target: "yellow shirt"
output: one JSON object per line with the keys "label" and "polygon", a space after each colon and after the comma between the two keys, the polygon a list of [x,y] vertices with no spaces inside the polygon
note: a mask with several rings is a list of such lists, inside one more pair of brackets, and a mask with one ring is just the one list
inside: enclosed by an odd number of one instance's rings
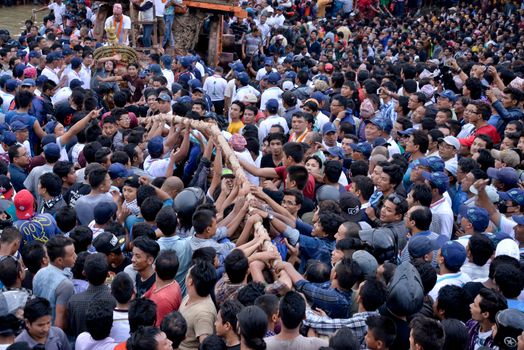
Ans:
{"label": "yellow shirt", "polygon": [[244,126],[243,122],[242,121],[239,121],[235,122],[231,122],[228,127],[227,130],[229,133],[233,134],[237,134]]}

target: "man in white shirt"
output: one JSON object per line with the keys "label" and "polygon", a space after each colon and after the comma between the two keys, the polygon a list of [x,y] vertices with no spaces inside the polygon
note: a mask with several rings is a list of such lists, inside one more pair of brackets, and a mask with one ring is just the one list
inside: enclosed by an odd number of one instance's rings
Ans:
{"label": "man in white shirt", "polygon": [[233,96],[232,101],[243,101],[247,94],[254,94],[257,98],[260,96],[260,92],[249,84],[249,75],[244,72],[239,72],[235,80],[236,84],[236,91]]}
{"label": "man in white shirt", "polygon": [[466,283],[471,281],[470,277],[466,274],[459,271],[467,257],[465,248],[459,243],[455,241],[447,241],[438,252],[437,262],[439,266],[439,274],[437,277],[437,281],[433,289],[428,294],[435,300],[437,299],[438,293],[441,288],[447,285],[455,285],[461,287]]}
{"label": "man in white shirt", "polygon": [[66,76],[66,81],[64,85],[69,86],[72,81],[76,79],[82,81],[82,76],[81,78],[80,72],[82,68],[82,59],[78,57],[74,57],[71,61],[71,68],[68,72]]}
{"label": "man in white shirt", "polygon": [[260,123],[258,133],[259,141],[262,145],[264,139],[268,134],[272,126],[276,124],[280,125],[284,129],[284,133],[287,134],[289,130],[286,119],[282,117],[277,114],[279,107],[279,102],[275,99],[269,99],[264,106],[267,113],[268,117]]}
{"label": "man in white shirt", "polygon": [[280,79],[280,75],[276,72],[272,72],[267,75],[268,88],[262,93],[260,103],[261,107],[260,108],[263,112],[266,108],[266,104],[269,100],[274,99],[278,101],[279,107],[283,107],[282,100],[281,96],[282,96],[283,91],[277,86]]}
{"label": "man in white shirt", "polygon": [[272,68],[272,66],[274,62],[272,57],[266,57],[264,61],[264,67],[261,68],[257,71],[256,78],[257,81],[260,81],[266,76],[272,72],[276,72],[276,68]]}
{"label": "man in white shirt", "polygon": [[129,45],[129,32],[131,28],[131,18],[123,14],[122,4],[116,3],[113,7],[113,15],[107,18],[104,25],[104,28],[107,32],[107,28],[113,27],[117,36],[119,44]]}
{"label": "man in white shirt", "polygon": [[54,15],[55,19],[55,27],[57,27],[61,26],[63,22],[63,18],[62,17],[66,10],[65,6],[62,2],[62,0],[54,0],[56,1],[52,2],[48,5],[38,9],[32,9],[33,13],[35,13],[47,10],[53,10]]}
{"label": "man in white shirt", "polygon": [[432,195],[432,201],[430,207],[433,216],[437,216],[440,218],[441,226],[441,230],[440,234],[447,236],[450,240],[453,227],[453,212],[450,205],[448,204],[444,195],[449,186],[449,176],[443,172],[423,172],[422,175],[426,181],[426,183],[431,187]]}
{"label": "man in white shirt", "polygon": [[173,59],[168,55],[162,55],[160,58],[160,68],[162,69],[162,73],[166,78],[167,82],[167,86],[170,88],[173,84],[175,81],[175,75],[174,75],[172,70],[171,69],[171,64],[173,63]]}
{"label": "man in white shirt", "polygon": [[446,164],[449,164],[450,168],[457,169],[458,165],[458,161],[457,154],[460,148],[460,142],[456,137],[452,136],[447,136],[440,140],[439,141],[439,156],[443,159]]}
{"label": "man in white shirt", "polygon": [[46,65],[41,74],[45,76],[50,80],[51,80],[58,85],[60,84],[60,78],[56,71],[57,68],[60,63],[60,57],[57,53],[51,52],[46,57]]}
{"label": "man in white shirt", "polygon": [[93,63],[93,57],[92,52],[86,51],[85,51],[83,55],[83,61],[81,69],[79,74],[80,74],[81,79],[80,79],[83,83],[82,87],[85,89],[89,89],[90,88],[91,76],[91,67]]}
{"label": "man in white shirt", "polygon": [[278,6],[276,10],[276,11],[277,12],[267,19],[267,23],[269,27],[273,29],[277,29],[283,26],[284,24],[285,18],[283,14],[284,9],[282,6]]}
{"label": "man in white shirt", "polygon": [[227,81],[222,77],[223,71],[223,67],[217,66],[214,71],[213,75],[208,77],[204,82],[203,87],[205,94],[209,96],[215,109],[215,112],[219,115],[223,115],[224,105],[224,101],[225,97],[224,95],[227,85]]}

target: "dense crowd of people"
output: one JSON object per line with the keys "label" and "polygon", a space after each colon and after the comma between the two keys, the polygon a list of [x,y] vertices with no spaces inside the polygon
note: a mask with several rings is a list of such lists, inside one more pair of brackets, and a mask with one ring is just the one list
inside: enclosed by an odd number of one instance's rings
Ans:
{"label": "dense crowd of people", "polygon": [[[469,1],[465,3],[398,0],[239,2],[248,17],[226,18],[224,31],[235,38],[233,62],[211,67],[195,51],[184,56],[170,56],[177,28],[173,21],[187,9],[181,1],[131,1],[142,22],[152,20],[160,27],[158,46],[151,41],[152,24],[145,23],[136,34],[145,50],[139,61],[123,65],[119,52],[94,59],[93,51],[107,43],[95,39],[93,27],[99,3],[55,0],[34,12],[47,11],[41,26],[29,21],[21,34],[0,31],[0,349],[267,350],[409,350],[524,350],[524,5],[518,1]],[[126,7],[116,3],[104,25],[123,44],[129,44],[132,20]]]}

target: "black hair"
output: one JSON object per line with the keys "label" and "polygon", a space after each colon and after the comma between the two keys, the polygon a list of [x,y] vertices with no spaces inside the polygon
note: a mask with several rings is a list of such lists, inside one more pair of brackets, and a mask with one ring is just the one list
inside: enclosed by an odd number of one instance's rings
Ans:
{"label": "black hair", "polygon": [[119,163],[120,164],[127,166],[130,160],[130,158],[126,152],[122,151],[115,151],[115,152],[111,154],[110,160],[111,164]]}
{"label": "black hair", "polygon": [[135,247],[141,250],[148,255],[156,259],[160,250],[160,247],[157,242],[147,237],[142,236],[134,239],[132,243],[134,247]]}
{"label": "black hair", "polygon": [[394,164],[386,166],[382,167],[383,173],[387,174],[390,178],[390,179],[389,183],[393,185],[394,187],[398,186],[401,182],[403,177],[403,173],[401,170],[400,166],[396,165],[397,164]]}
{"label": "black hair", "polygon": [[394,322],[389,318],[384,316],[378,315],[370,315],[366,320],[366,324],[368,328],[368,332],[372,332],[375,339],[381,341],[384,345],[385,348],[390,348],[393,344],[395,340],[396,336],[396,326]]}
{"label": "black hair", "polygon": [[105,281],[109,271],[109,265],[105,254],[99,253],[95,253],[89,255],[86,259],[84,266],[84,270],[86,277],[87,281],[92,285],[97,286],[102,285]]}
{"label": "black hair", "polygon": [[295,198],[296,205],[300,205],[303,203],[304,199],[303,193],[298,190],[294,189],[287,189],[283,191],[284,196],[294,196]]}
{"label": "black hair", "polygon": [[103,145],[104,139],[106,139],[108,143],[103,147],[99,148],[95,153],[95,162],[102,164],[106,163],[108,159],[108,157],[111,153],[110,147],[111,143],[111,139],[110,139],[104,135],[98,138],[99,142]]}
{"label": "black hair", "polygon": [[413,264],[419,273],[421,279],[424,292],[424,295],[426,295],[432,290],[436,283],[437,279],[437,275],[436,271],[433,267],[430,262],[422,261],[418,261]]}
{"label": "black hair", "polygon": [[[76,211],[73,207],[69,206],[65,206],[58,209],[55,214],[55,218],[57,226],[61,232],[66,233],[72,231],[76,227],[77,223],[77,215]],[[81,249],[77,251],[82,251]],[[75,248],[76,250],[76,243]]]}
{"label": "black hair", "polygon": [[107,173],[107,170],[106,170],[102,168],[96,168],[89,172],[88,179],[89,185],[93,188],[97,188],[105,182]]}
{"label": "black hair", "polygon": [[365,280],[365,281],[360,290],[359,295],[365,310],[368,311],[374,311],[384,304],[386,300],[387,289],[384,283],[374,278],[369,278]]}
{"label": "black hair", "polygon": [[445,340],[444,345],[442,349],[452,349],[463,350],[468,348],[469,340],[468,329],[464,323],[459,320],[455,319],[446,319],[441,322],[445,335]]}
{"label": "black hair", "polygon": [[342,165],[339,161],[335,160],[329,160],[325,162],[324,167],[324,175],[329,182],[332,183],[338,183],[338,181],[342,172]]}
{"label": "black hair", "polygon": [[307,183],[309,175],[307,170],[304,166],[298,165],[293,165],[288,167],[287,168],[287,176],[289,177],[289,181],[293,181],[296,183],[296,187],[300,190],[304,189]]}
{"label": "black hair", "polygon": [[358,263],[348,258],[344,258],[335,266],[336,278],[338,282],[340,288],[344,290],[351,290],[352,286],[359,280],[360,280],[363,273]]}
{"label": "black hair", "polygon": [[335,350],[358,350],[359,346],[358,342],[352,330],[348,327],[341,327],[329,340],[329,346]]}
{"label": "black hair", "polygon": [[213,220],[215,219],[215,216],[213,212],[209,210],[199,210],[194,213],[192,218],[193,226],[194,229],[196,234],[200,234],[204,233],[205,230],[213,224]]}
{"label": "black hair", "polygon": [[200,261],[204,261],[213,264],[215,258],[217,254],[215,249],[212,247],[202,247],[195,250],[192,255],[192,264],[195,264]]}
{"label": "black hair", "polygon": [[210,334],[212,335],[207,336],[199,346],[199,350],[227,350],[228,348],[224,339],[224,338],[221,337],[215,334]]}
{"label": "black hair", "polygon": [[60,177],[61,179],[67,176],[73,167],[72,163],[68,161],[59,161],[54,164],[53,169],[53,173],[54,173]]}
{"label": "black hair", "polygon": [[355,190],[359,190],[361,193],[362,198],[365,200],[369,200],[369,199],[374,192],[374,185],[372,180],[367,176],[362,175],[359,175],[352,177],[353,186],[355,186]]}
{"label": "black hair", "polygon": [[[95,162],[95,157],[96,151],[102,147],[100,143],[98,141],[94,141],[86,144],[83,149],[83,153],[87,163],[89,164]],[[89,126],[86,130],[86,138],[89,130]]]}
{"label": "black hair", "polygon": [[265,287],[262,283],[256,282],[249,282],[246,286],[242,287],[238,292],[237,296],[237,300],[246,306],[254,305],[255,300],[260,296],[265,294]]}
{"label": "black hair", "polygon": [[295,163],[299,163],[302,162],[304,156],[304,152],[303,147],[300,143],[294,142],[289,142],[283,145],[283,151],[287,157],[291,157],[294,161]]}
{"label": "black hair", "polygon": [[298,292],[290,291],[283,296],[280,302],[279,309],[279,313],[283,326],[288,329],[291,330],[295,329],[300,326],[301,323],[305,316],[306,306],[305,300]]}
{"label": "black hair", "polygon": [[173,349],[178,348],[180,344],[185,338],[187,330],[187,323],[185,319],[179,311],[173,311],[164,317],[161,323],[160,328],[166,335],[169,340],[172,341],[172,345]]}
{"label": "black hair", "polygon": [[21,253],[24,264],[27,268],[32,274],[36,274],[41,267],[42,261],[46,255],[46,251],[43,243],[35,240],[28,243],[23,246]]}
{"label": "black hair", "polygon": [[138,188],[136,198],[138,207],[141,207],[144,201],[148,198],[154,196],[156,196],[156,193],[155,188],[149,185],[142,185]]}
{"label": "black hair", "polygon": [[502,264],[496,268],[494,276],[494,281],[499,288],[503,295],[508,299],[513,299],[518,297],[524,287],[524,279],[522,273],[520,269],[507,264]]}
{"label": "black hair", "polygon": [[156,216],[155,221],[158,228],[164,236],[169,237],[173,235],[176,231],[177,225],[177,215],[172,206],[168,206],[160,209],[160,210]]}
{"label": "black hair", "polygon": [[195,288],[197,295],[201,297],[205,297],[210,294],[215,284],[216,280],[216,271],[214,267],[210,262],[200,261],[191,267],[190,272],[190,276]]}
{"label": "black hair", "polygon": [[415,130],[411,136],[413,137],[413,141],[414,145],[418,145],[419,147],[420,152],[424,154],[428,151],[429,141],[427,133],[421,130]]}
{"label": "black hair", "polygon": [[242,250],[238,249],[234,249],[227,255],[224,261],[224,265],[226,273],[231,283],[236,284],[241,283],[245,278],[249,268],[249,263],[247,258]]}
{"label": "black hair", "polygon": [[142,237],[148,238],[152,240],[156,240],[156,235],[154,229],[148,223],[144,222],[139,222],[132,225],[132,234],[135,239]]}
{"label": "black hair", "polygon": [[158,343],[155,337],[163,331],[153,326],[146,326],[144,327],[139,327],[135,332],[131,332],[131,335],[126,342],[126,348],[136,350],[146,350],[155,349],[158,347]]}
{"label": "black hair", "polygon": [[50,238],[48,242],[46,243],[46,247],[50,262],[54,262],[57,258],[63,258],[65,255],[65,247],[73,244],[73,240],[67,237],[61,235],[57,235]]}
{"label": "black hair", "polygon": [[25,319],[30,323],[34,322],[40,318],[46,316],[52,316],[52,308],[50,303],[47,299],[40,297],[35,297],[27,301],[25,305],[23,314]]}
{"label": "black hair", "polygon": [[334,239],[334,236],[338,230],[339,226],[345,221],[340,215],[334,213],[328,212],[319,212],[319,222],[322,227],[323,231],[327,234],[330,239]]}
{"label": "black hair", "polygon": [[461,287],[453,285],[446,285],[441,288],[438,293],[437,302],[437,310],[440,310],[444,311],[444,318],[453,318],[458,319],[465,322],[471,317],[470,311],[468,303],[468,296],[465,290]]}
{"label": "black hair", "polygon": [[14,287],[15,284],[20,271],[21,271],[21,266],[17,259],[11,256],[7,256],[2,260],[0,262],[0,280],[5,287],[10,288]]}
{"label": "black hair", "polygon": [[278,313],[279,309],[279,299],[276,295],[272,294],[265,294],[260,296],[255,300],[254,305],[260,307],[266,314],[268,318],[268,320],[274,315]]}
{"label": "black hair", "polygon": [[431,189],[428,185],[424,183],[419,183],[421,184],[415,184],[412,189],[412,193],[413,201],[420,203],[421,206],[428,207],[431,205],[432,198],[432,194]]}
{"label": "black hair", "polygon": [[86,259],[89,254],[86,250],[82,252],[78,253],[73,267],[71,269],[72,277],[75,279],[83,280],[85,281],[86,279],[84,275],[84,267]]}
{"label": "black hair", "polygon": [[228,300],[224,301],[220,308],[219,312],[221,316],[222,320],[222,324],[230,323],[232,329],[236,331],[237,323],[237,314],[241,311],[244,306],[237,300],[233,299]]}
{"label": "black hair", "polygon": [[[489,150],[490,149],[481,149],[478,151],[479,155],[476,160],[479,165],[481,170],[485,171],[489,168],[494,167],[495,163],[495,159],[494,158]],[[482,134],[475,136],[479,138],[486,139],[484,138],[490,139],[489,136]]]}
{"label": "black hair", "polygon": [[437,321],[424,316],[420,316],[413,319],[410,323],[411,335],[414,340],[415,344],[419,345],[425,350],[442,350],[445,340],[445,335],[444,330],[441,324]]}
{"label": "black hair", "polygon": [[158,278],[165,281],[174,279],[178,271],[179,267],[179,260],[176,251],[172,250],[162,250],[158,255],[155,261],[155,270]]}
{"label": "black hair", "polygon": [[163,207],[163,203],[159,198],[155,196],[152,196],[145,199],[140,207],[140,212],[142,216],[147,222],[154,222],[157,215],[162,208]]}
{"label": "black hair", "polygon": [[470,172],[474,169],[478,169],[479,167],[477,163],[474,159],[466,157],[462,157],[458,162],[458,168],[465,174],[469,173]]}
{"label": "black hair", "polygon": [[331,267],[325,263],[319,260],[313,259],[309,259],[306,264],[306,269],[304,275],[309,282],[316,283],[323,283],[329,281],[330,277]]}
{"label": "black hair", "polygon": [[62,179],[57,175],[55,173],[49,172],[50,173],[45,173],[40,176],[39,181],[41,187],[47,190],[48,194],[53,197],[55,197],[59,196],[62,192]]}
{"label": "black hair", "polygon": [[89,333],[94,340],[102,340],[108,337],[110,333],[112,327],[113,321],[113,310],[114,304],[109,300],[99,299],[95,299],[89,303],[86,313],[86,328]]}
{"label": "black hair", "polygon": [[257,350],[266,350],[266,345],[264,338],[268,324],[268,320],[263,310],[256,306],[248,306],[240,311],[237,316],[240,336],[243,341],[250,349]]}
{"label": "black hair", "polygon": [[505,297],[499,292],[493,289],[482,288],[478,294],[481,298],[479,305],[482,313],[487,312],[489,313],[489,320],[491,323],[495,323],[495,318],[496,314],[500,311],[508,308],[507,301]]}
{"label": "black hair", "polygon": [[123,304],[129,303],[134,293],[134,282],[128,274],[122,271],[116,275],[113,279],[111,283],[111,293],[112,295],[118,303]]}
{"label": "black hair", "polygon": [[140,326],[154,326],[156,322],[157,310],[157,305],[152,300],[145,298],[138,298],[132,300],[129,306],[128,317],[129,318],[130,332],[131,334],[135,333]]}
{"label": "black hair", "polygon": [[356,160],[351,163],[350,168],[350,172],[352,179],[357,176],[365,176],[367,177],[369,170],[369,163],[363,160]]}
{"label": "black hair", "polygon": [[429,207],[425,207],[423,206],[412,211],[410,215],[409,219],[415,221],[415,226],[420,230],[425,231],[429,230],[432,220],[432,213]]}
{"label": "black hair", "polygon": [[472,260],[474,264],[478,266],[484,266],[491,257],[495,251],[495,247],[492,241],[486,236],[482,234],[474,234],[469,240],[468,244],[469,250],[472,256]]}
{"label": "black hair", "polygon": [[15,157],[18,157],[18,150],[23,147],[23,146],[17,143],[18,144],[11,145],[8,150],[8,154],[10,163],[13,163]]}

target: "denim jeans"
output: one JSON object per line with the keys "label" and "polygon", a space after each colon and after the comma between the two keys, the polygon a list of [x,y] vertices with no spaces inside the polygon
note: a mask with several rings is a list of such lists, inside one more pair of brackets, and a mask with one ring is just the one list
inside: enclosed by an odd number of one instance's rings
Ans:
{"label": "denim jeans", "polygon": [[152,43],[152,36],[153,28],[153,24],[144,24],[143,27],[143,43],[144,47],[151,47]]}
{"label": "denim jeans", "polygon": [[174,46],[174,38],[172,35],[172,28],[174,20],[174,14],[172,15],[164,15],[165,29],[165,33],[162,45],[164,48],[169,41],[170,46]]}

